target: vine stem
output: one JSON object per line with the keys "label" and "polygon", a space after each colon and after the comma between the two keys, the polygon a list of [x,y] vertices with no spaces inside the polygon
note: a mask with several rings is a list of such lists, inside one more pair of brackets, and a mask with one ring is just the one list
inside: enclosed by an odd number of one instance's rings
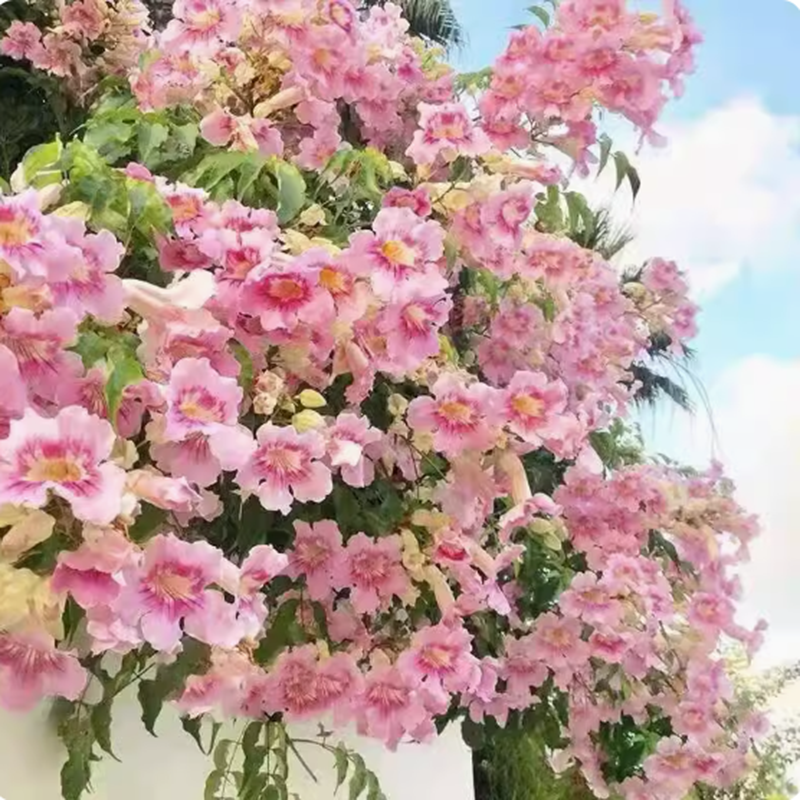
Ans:
{"label": "vine stem", "polygon": [[235,742],[227,761],[226,767],[220,789],[221,796],[224,797],[230,782],[230,776],[232,772],[233,763],[237,753],[241,746],[242,740],[247,727],[244,727]]}
{"label": "vine stem", "polygon": [[[296,743],[314,743],[307,740],[294,740],[287,735],[286,738],[286,743],[305,770],[315,783],[319,782],[316,776],[300,753],[296,746]],[[318,742],[319,746],[325,746],[319,743]]]}

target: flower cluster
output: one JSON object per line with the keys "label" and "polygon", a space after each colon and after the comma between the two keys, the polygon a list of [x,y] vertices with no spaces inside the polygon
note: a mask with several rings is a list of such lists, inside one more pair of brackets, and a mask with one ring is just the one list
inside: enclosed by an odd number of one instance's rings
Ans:
{"label": "flower cluster", "polygon": [[[655,258],[632,280],[543,220],[542,202],[559,196],[557,168],[501,153],[563,123],[588,146],[593,102],[624,114],[648,133],[663,102],[659,87],[688,68],[693,31],[679,8],[663,21],[628,13],[621,2],[575,0],[561,4],[554,28],[516,33],[481,101],[477,123],[454,95],[450,77],[390,4],[361,15],[348,0],[177,0],[172,23],[152,40],[131,78],[133,97],[108,101],[125,115],[100,155],[86,141],[69,143],[47,167],[60,183],[0,197],[0,358],[5,382],[0,417],[0,704],[23,709],[54,695],[83,704],[88,681],[124,685],[106,672],[106,653],[122,656],[124,678],[136,681],[150,665],[171,661],[168,694],[183,714],[290,720],[330,717],[387,743],[430,739],[444,717],[533,723],[545,714],[558,761],[575,761],[597,795],[680,800],[695,782],[722,787],[746,770],[750,730],[736,718],[717,646],[724,635],[756,648],[761,635],[735,623],[736,568],[756,531],[717,470],[693,476],[659,466],[601,463],[596,437],[625,413],[635,387],[631,370],[657,335],[677,349],[695,332],[686,283],[673,263]],[[202,144],[183,167],[175,154],[166,173],[118,158],[120,133],[135,118],[149,151],[172,147],[174,122],[164,107],[188,103]],[[110,28],[98,5],[82,0],[61,8],[63,35],[93,42]],[[3,51],[38,62],[38,34],[17,26],[3,40]],[[612,743],[631,734],[645,741],[636,763],[621,763]],[[15,181],[39,184],[29,161]]]}

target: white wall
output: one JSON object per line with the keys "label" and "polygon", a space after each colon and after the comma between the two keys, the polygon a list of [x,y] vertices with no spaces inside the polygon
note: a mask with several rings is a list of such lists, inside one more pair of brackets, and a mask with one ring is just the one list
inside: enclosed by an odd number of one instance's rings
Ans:
{"label": "white wall", "polygon": [[[182,729],[175,713],[166,707],[157,725],[158,738],[151,737],[140,724],[138,703],[133,695],[123,695],[115,706],[112,736],[115,750],[123,762],[118,764],[106,755],[101,764],[95,765],[94,792],[86,800],[202,800],[205,777],[212,767],[210,759],[201,754],[192,740]],[[364,757],[368,767],[378,775],[387,800],[474,800],[470,752],[461,741],[459,727],[451,727],[439,739],[428,745],[404,744],[394,753],[388,753],[380,743],[352,736],[342,737]],[[13,714],[0,710],[0,800],[60,800],[59,771],[64,758],[64,752],[47,718],[49,704],[45,703],[33,713]],[[308,747],[301,752],[321,781],[316,786],[295,761],[291,766],[293,788],[303,800],[333,800],[333,760],[316,747]],[[312,739],[317,726],[301,729],[294,734]],[[337,797],[347,796],[342,790]]]}

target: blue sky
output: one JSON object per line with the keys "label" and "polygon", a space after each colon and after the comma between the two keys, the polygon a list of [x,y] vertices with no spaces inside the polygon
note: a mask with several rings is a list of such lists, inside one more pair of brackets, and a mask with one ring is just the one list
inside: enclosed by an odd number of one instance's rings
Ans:
{"label": "blue sky", "polygon": [[[745,611],[750,618],[764,614],[773,626],[767,660],[800,658],[800,628],[793,611],[800,603],[800,504],[796,500],[800,478],[800,129],[800,10],[787,0],[683,0],[706,37],[697,54],[697,71],[688,78],[685,96],[669,105],[659,128],[670,140],[665,150],[646,150],[633,156],[636,139],[624,125],[612,124],[614,142],[631,154],[643,178],[643,190],[633,209],[629,197],[617,196],[612,203],[618,219],[630,225],[637,238],[628,256],[634,261],[655,255],[675,259],[687,271],[702,309],[694,370],[710,398],[714,421],[702,410],[688,418],[665,406],[640,418],[646,438],[655,449],[700,465],[719,455],[738,484],[741,500],[760,514],[765,531],[743,576],[748,594]],[[527,20],[526,0],[452,0],[470,42],[457,59],[459,68],[472,71],[490,63],[503,47],[512,26]],[[586,184],[584,190],[594,202],[609,202],[612,190],[602,181]]]}

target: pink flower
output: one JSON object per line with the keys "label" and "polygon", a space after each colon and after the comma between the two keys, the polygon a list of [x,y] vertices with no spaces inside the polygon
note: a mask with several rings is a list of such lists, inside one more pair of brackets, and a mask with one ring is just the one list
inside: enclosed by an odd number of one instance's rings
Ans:
{"label": "pink flower", "polygon": [[136,549],[124,535],[114,529],[102,528],[91,534],[84,533],[85,541],[76,551],[65,551],[59,554],[58,562],[51,581],[51,589],[57,593],[69,593],[80,606],[85,609],[111,605],[120,594],[123,583],[121,573],[126,567],[135,566],[137,557]]}
{"label": "pink flower", "polygon": [[112,427],[108,422],[91,415],[83,408],[72,406],[60,410],[55,418],[45,419],[29,408],[22,418],[11,423],[9,437],[0,443],[0,501],[39,507],[46,505],[50,491],[68,501],[75,515],[82,520],[99,524],[108,524],[120,513],[125,474],[122,469],[106,461],[111,453],[115,437]]}
{"label": "pink flower", "polygon": [[379,327],[386,337],[387,355],[398,370],[413,370],[428,357],[437,355],[440,351],[439,332],[442,326],[447,322],[452,306],[452,299],[444,292],[432,294],[423,287],[412,284],[399,287],[391,303],[386,307],[381,316]]}
{"label": "pink flower", "polygon": [[302,138],[298,148],[298,154],[293,161],[299,166],[311,170],[322,170],[336,153],[342,143],[341,137],[335,128],[326,127],[315,131],[313,136]]}
{"label": "pink flower", "polygon": [[37,316],[33,311],[14,307],[0,321],[0,343],[16,356],[20,374],[30,391],[50,399],[54,398],[57,390],[62,383],[81,372],[81,358],[73,353],[66,352],[65,348],[73,344],[77,336],[77,318],[69,309],[61,308],[45,311]]}
{"label": "pink flower", "polygon": [[83,232],[83,225],[79,223],[76,229],[69,231],[64,225],[67,242],[75,247],[78,256],[66,275],[48,284],[56,304],[71,309],[81,317],[89,313],[105,323],[114,323],[120,320],[124,306],[124,293],[121,279],[112,273],[117,271],[126,248],[108,231],[87,235]]}
{"label": "pink flower", "polygon": [[223,377],[211,367],[209,360],[205,358],[183,358],[175,364],[170,375],[170,383],[164,394],[167,404],[165,434],[169,439],[182,440],[194,433],[201,433],[209,436],[226,435],[230,426],[236,425],[243,391],[234,378]]}
{"label": "pink flower", "polygon": [[0,52],[16,60],[30,59],[32,54],[41,46],[41,31],[34,23],[25,23],[15,20],[7,28],[5,37],[0,42]]}
{"label": "pink flower", "polygon": [[195,241],[182,239],[172,239],[156,234],[155,240],[158,251],[160,267],[167,272],[182,271],[191,271],[197,269],[206,269],[212,266],[212,259],[202,251]]}
{"label": "pink flower", "polygon": [[330,470],[319,461],[325,455],[325,442],[321,435],[314,430],[299,434],[293,427],[280,427],[267,423],[259,428],[256,434],[258,443],[257,448],[248,461],[238,472],[236,481],[245,490],[255,492],[266,509],[279,511],[288,515],[294,500],[301,502],[321,502],[332,490],[332,480]]}
{"label": "pink flower", "polygon": [[187,236],[194,232],[201,232],[203,225],[207,220],[206,195],[205,191],[201,189],[196,189],[179,183],[173,186],[157,182],[161,193],[171,211],[176,231],[179,236]]}
{"label": "pink flower", "polygon": [[23,711],[31,709],[44,697],[60,696],[72,700],[77,700],[87,683],[89,675],[73,653],[56,650],[52,637],[42,632],[8,633],[0,631],[0,705],[7,709]]}
{"label": "pink flower", "polygon": [[350,248],[342,255],[354,271],[369,276],[374,290],[379,297],[389,300],[401,285],[412,281],[417,285],[423,286],[430,296],[446,289],[446,283],[436,263],[443,255],[444,229],[436,222],[422,219],[406,208],[384,208],[378,214],[372,226],[374,232],[360,231],[353,234],[350,239]]}
{"label": "pink flower", "polygon": [[334,586],[340,583],[340,574],[344,561],[344,552],[341,533],[335,522],[326,520],[311,524],[297,520],[294,524],[296,534],[292,548],[288,554],[289,561],[286,573],[293,578],[304,577],[309,595],[314,600],[323,600],[331,595]]}
{"label": "pink flower", "polygon": [[479,382],[465,387],[455,376],[444,374],[432,387],[433,397],[420,397],[413,400],[408,408],[408,423],[413,430],[431,431],[434,435],[434,449],[450,456],[456,456],[466,450],[487,450],[492,447],[496,438],[496,390]]}
{"label": "pink flower", "polygon": [[280,553],[269,545],[257,545],[251,549],[241,566],[238,592],[243,595],[251,595],[255,593],[277,576],[285,572],[289,563],[289,558],[286,554]]}
{"label": "pink flower", "polygon": [[418,187],[414,190],[410,190],[395,186],[388,191],[383,199],[383,207],[408,208],[419,217],[423,218],[429,216],[432,210],[431,201],[427,189],[423,186]]}
{"label": "pink flower", "polygon": [[224,42],[235,41],[238,37],[242,22],[242,10],[239,3],[231,0],[176,0],[173,9],[174,18],[168,25],[162,35],[162,44],[168,47],[187,50],[204,55],[210,55],[216,52]]}
{"label": "pink flower", "polygon": [[44,260],[47,244],[45,220],[40,211],[36,191],[31,189],[15,196],[0,197],[0,259],[8,264],[19,278],[29,275],[43,276],[47,272]]}
{"label": "pink flower", "polygon": [[185,358],[179,361],[172,370],[169,387],[165,391],[167,410],[162,424],[152,423],[149,432],[156,440],[151,448],[156,461],[177,475],[182,475],[203,486],[209,485],[221,471],[239,469],[245,464],[255,448],[251,433],[238,423],[238,410],[243,394],[235,379],[222,376],[212,368],[208,359]]}
{"label": "pink flower", "polygon": [[412,674],[423,681],[426,688],[445,709],[448,704],[450,694],[473,692],[478,688],[481,680],[481,671],[478,659],[471,652],[472,637],[461,624],[450,627],[443,623],[418,630],[414,635],[410,647],[399,655],[397,667],[404,672]]}
{"label": "pink flower", "polygon": [[542,661],[557,673],[562,669],[571,670],[584,664],[588,656],[587,646],[581,639],[581,625],[577,620],[568,618],[561,618],[550,612],[546,612],[536,619],[532,639],[537,649],[538,654]]}
{"label": "pink flower", "polygon": [[92,41],[100,37],[106,26],[106,17],[104,13],[104,7],[91,0],[76,0],[70,4],[62,6],[60,10],[60,17],[64,30],[75,38]]}
{"label": "pink flower", "polygon": [[534,444],[539,444],[542,440],[542,433],[547,431],[557,416],[565,411],[567,398],[567,388],[562,381],[551,381],[541,372],[517,372],[503,394],[503,407],[509,429],[525,441]]}
{"label": "pink flower", "polygon": [[366,418],[347,412],[340,414],[326,432],[328,442],[327,447],[331,465],[335,467],[340,467],[342,480],[350,486],[361,488],[371,484],[374,478],[374,469],[373,460],[365,451],[375,448],[383,439],[382,431],[372,427]]}
{"label": "pink flower", "polygon": [[687,616],[691,624],[703,632],[714,634],[732,625],[734,614],[734,607],[732,602],[729,598],[722,595],[705,592],[698,592],[691,600]]}
{"label": "pink flower", "polygon": [[597,629],[590,636],[588,641],[590,656],[604,660],[608,663],[621,664],[632,645],[631,636],[609,629]]}
{"label": "pink flower", "polygon": [[305,268],[299,258],[296,263],[298,268],[278,269],[266,264],[256,268],[247,276],[242,292],[241,311],[258,316],[264,330],[293,329],[302,321],[312,325],[323,325],[334,318],[334,305],[330,294],[319,286],[319,272],[315,269]]}
{"label": "pink flower", "polygon": [[[210,644],[225,644],[230,633],[231,618],[219,615],[217,626],[209,626],[202,612],[215,611],[210,605],[223,596],[207,588],[222,581],[224,560],[221,552],[204,541],[189,543],[169,534],[156,536],[147,546],[141,566],[126,573],[126,587],[115,604],[122,619],[138,626],[144,639],[159,651],[172,652],[178,646],[181,636],[181,622],[196,623],[195,635],[202,632],[203,640]],[[218,598],[209,599],[216,594]]]}
{"label": "pink flower", "polygon": [[682,795],[692,784],[696,779],[695,755],[690,745],[684,743],[677,735],[660,740],[655,753],[647,758],[644,763],[644,771],[647,779],[655,783]]}
{"label": "pink flower", "polygon": [[409,734],[416,738],[422,738],[433,733],[428,712],[419,689],[419,680],[395,666],[377,665],[366,675],[364,689],[355,708],[358,731],[383,740],[391,750],[395,749],[404,735]]}
{"label": "pink flower", "polygon": [[402,597],[410,587],[408,577],[402,564],[401,551],[401,539],[397,534],[374,540],[369,538],[362,532],[348,539],[342,575],[342,587],[348,587],[351,591],[351,601],[356,611],[362,614],[375,614],[380,608],[389,606],[393,596]]}
{"label": "pink flower", "polygon": [[423,165],[432,164],[441,152],[447,161],[453,161],[458,155],[477,156],[486,153],[491,147],[489,139],[481,129],[474,126],[464,105],[460,103],[446,103],[439,106],[420,102],[419,107],[420,116],[419,128],[415,133],[411,144],[405,153],[417,163]]}
{"label": "pink flower", "polygon": [[548,677],[547,660],[544,654],[540,654],[532,634],[517,639],[507,635],[504,640],[504,657],[502,661],[502,677],[506,680],[509,693],[515,706],[524,707],[529,706],[531,699],[531,690],[542,685]]}
{"label": "pink flower", "polygon": [[318,716],[338,707],[341,711],[360,690],[362,682],[361,675],[352,657],[345,653],[338,653],[323,661],[318,661],[318,650],[312,645],[291,649],[281,654],[270,672],[264,689],[263,706],[267,713],[285,713],[288,719],[296,720]]}
{"label": "pink flower", "polygon": [[141,500],[162,509],[186,513],[191,511],[201,500],[200,495],[192,489],[185,477],[176,478],[164,476],[152,469],[141,469],[128,472],[127,477],[127,486],[131,493]]}
{"label": "pink flower", "polygon": [[0,344],[0,372],[3,376],[3,390],[0,394],[0,440],[7,437],[10,420],[21,418],[27,405],[27,390],[20,374],[17,360],[11,350]]}
{"label": "pink flower", "polygon": [[559,598],[559,606],[565,616],[581,619],[588,624],[614,626],[619,622],[623,614],[624,609],[620,601],[613,597],[611,590],[592,572],[583,572],[575,575],[569,589],[563,592]]}
{"label": "pink flower", "polygon": [[48,33],[43,38],[42,46],[36,48],[29,53],[29,57],[33,65],[39,69],[50,72],[58,77],[67,77],[81,65],[81,46],[64,34]]}

